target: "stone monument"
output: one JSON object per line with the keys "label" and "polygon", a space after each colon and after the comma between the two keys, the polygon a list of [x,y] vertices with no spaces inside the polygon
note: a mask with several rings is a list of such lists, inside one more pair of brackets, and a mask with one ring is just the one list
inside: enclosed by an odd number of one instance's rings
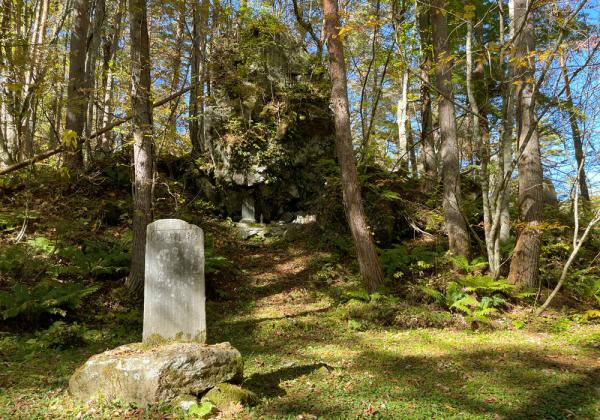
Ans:
{"label": "stone monument", "polygon": [[255,202],[253,196],[245,196],[242,203],[242,216],[241,223],[256,223],[255,212]]}
{"label": "stone monument", "polygon": [[174,219],[163,219],[150,224],[147,228],[144,304],[143,343],[128,344],[93,356],[72,375],[69,382],[69,392],[75,399],[87,401],[101,395],[108,399],[114,398],[143,405],[173,400],[181,396],[199,396],[208,390],[225,382],[241,383],[243,375],[243,361],[239,351],[226,342],[212,345],[205,345],[206,335],[204,266],[204,245],[202,229],[185,221]]}
{"label": "stone monument", "polygon": [[143,335],[144,343],[154,338],[168,340],[205,342],[206,337],[204,261],[204,246],[203,231],[199,227],[177,219],[161,219],[148,225],[146,246]]}

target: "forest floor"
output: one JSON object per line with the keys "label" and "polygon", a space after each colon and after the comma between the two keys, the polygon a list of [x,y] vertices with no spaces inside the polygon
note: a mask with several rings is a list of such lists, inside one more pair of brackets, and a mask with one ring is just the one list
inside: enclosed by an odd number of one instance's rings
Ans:
{"label": "forest floor", "polygon": [[[480,331],[425,328],[406,330],[384,327],[357,331],[339,316],[336,303],[341,291],[348,287],[341,279],[325,286],[319,279],[319,271],[328,258],[327,253],[314,251],[309,242],[299,240],[294,242],[240,243],[234,263],[243,268],[239,282],[231,284],[225,300],[208,303],[209,342],[229,341],[242,352],[245,362],[245,387],[258,394],[260,402],[257,406],[230,412],[231,417],[312,418],[356,418],[373,416],[384,418],[598,418],[600,414],[600,351],[598,344],[600,329],[597,325],[572,325],[558,332],[530,332],[522,330]],[[0,418],[159,418],[167,415],[168,409],[160,406],[151,410],[135,409],[119,403],[102,402],[87,406],[73,402],[67,392],[69,375],[88,357],[125,339],[139,340],[139,331],[73,349],[36,349],[26,335],[5,335],[0,343],[1,360]]]}
{"label": "forest floor", "polygon": [[[217,248],[236,266],[236,274],[219,286],[216,296],[207,302],[208,340],[212,343],[228,341],[241,351],[245,364],[245,379],[242,386],[258,394],[259,403],[252,407],[235,407],[224,417],[309,419],[314,418],[506,418],[600,418],[600,324],[572,322],[555,316],[541,328],[511,326],[510,322],[503,328],[406,328],[354,322],[345,315],[346,293],[358,287],[356,276],[319,244],[318,233],[307,231],[287,240],[272,238],[264,242],[238,239],[230,226],[216,224],[203,226],[209,237],[220,238]],[[85,331],[86,341],[70,348],[50,347],[32,330],[9,328],[0,333],[0,418],[173,418],[183,415],[166,406],[136,408],[118,401],[84,404],[73,401],[68,394],[68,378],[91,355],[116,346],[141,339],[141,315],[139,310],[131,310],[119,298],[121,278],[109,281],[74,318]],[[52,229],[43,229],[42,223],[54,223],[40,211],[40,217],[30,233],[52,235]],[[51,211],[58,217],[74,217],[74,213]],[[123,230],[122,225],[105,233],[114,235]],[[69,221],[70,232],[76,226]]]}

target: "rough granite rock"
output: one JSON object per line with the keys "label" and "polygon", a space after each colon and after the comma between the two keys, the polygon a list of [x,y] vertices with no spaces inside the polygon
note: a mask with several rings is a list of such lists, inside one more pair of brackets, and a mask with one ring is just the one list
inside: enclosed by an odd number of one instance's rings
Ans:
{"label": "rough granite rock", "polygon": [[143,405],[151,404],[160,401],[169,401],[181,395],[197,395],[224,382],[241,382],[243,374],[243,362],[240,352],[228,343],[209,345],[197,343],[180,343],[164,344],[152,347],[138,343],[118,347],[92,357],[71,376],[69,383],[69,392],[74,398],[86,401],[101,395],[108,399],[118,399]]}

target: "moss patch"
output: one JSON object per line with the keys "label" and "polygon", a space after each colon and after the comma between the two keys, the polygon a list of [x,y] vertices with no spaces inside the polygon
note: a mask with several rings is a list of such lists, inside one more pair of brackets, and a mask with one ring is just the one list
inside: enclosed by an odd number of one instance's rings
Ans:
{"label": "moss patch", "polygon": [[254,392],[244,389],[239,386],[228,383],[221,383],[206,393],[202,398],[201,402],[210,402],[221,410],[223,410],[232,404],[255,405],[258,401],[258,397]]}

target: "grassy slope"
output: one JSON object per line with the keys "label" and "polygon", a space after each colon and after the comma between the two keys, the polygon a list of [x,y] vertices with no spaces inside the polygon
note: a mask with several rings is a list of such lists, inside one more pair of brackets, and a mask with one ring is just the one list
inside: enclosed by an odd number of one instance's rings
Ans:
{"label": "grassy slope", "polygon": [[[246,387],[258,393],[262,402],[253,408],[238,412],[237,416],[292,418],[304,414],[326,417],[350,418],[373,415],[389,418],[562,418],[572,416],[579,418],[598,418],[600,414],[600,350],[590,344],[598,342],[599,326],[573,326],[567,331],[555,334],[520,331],[477,332],[427,329],[411,330],[380,329],[353,331],[337,316],[330,292],[311,280],[319,260],[327,255],[312,252],[307,244],[298,243],[286,246],[246,245],[235,261],[246,269],[240,284],[230,285],[228,301],[209,303],[210,342],[231,341],[245,356]],[[66,393],[67,380],[74,368],[88,356],[125,340],[139,340],[139,332],[134,330],[130,336],[100,340],[87,347],[71,350],[30,351],[24,337],[12,336],[2,342],[3,370],[1,376],[0,417],[39,418],[73,417],[82,412],[94,417],[158,417],[169,413],[169,409],[135,410],[117,404],[101,403],[89,406],[75,404]]]}
{"label": "grassy slope", "polygon": [[[316,251],[309,238],[292,242],[240,243],[227,234],[223,226],[206,224],[204,228],[220,241],[218,245],[242,270],[236,278],[219,287],[226,291],[226,299],[208,303],[209,342],[231,341],[245,357],[245,387],[256,392],[261,399],[256,407],[233,411],[237,417],[272,418],[351,418],[372,416],[386,418],[600,418],[600,326],[571,324],[554,333],[522,330],[478,331],[458,331],[447,329],[424,329],[408,330],[378,327],[357,331],[339,315],[338,303],[339,292],[355,285],[340,275],[327,283],[317,274],[329,257],[326,252]],[[117,402],[99,402],[89,405],[73,402],[66,391],[70,374],[93,353],[142,338],[139,313],[128,311],[110,291],[120,282],[114,280],[78,315],[96,332],[86,346],[67,350],[41,349],[29,341],[31,334],[0,333],[0,418],[161,418],[178,416],[168,406],[139,410]]]}

